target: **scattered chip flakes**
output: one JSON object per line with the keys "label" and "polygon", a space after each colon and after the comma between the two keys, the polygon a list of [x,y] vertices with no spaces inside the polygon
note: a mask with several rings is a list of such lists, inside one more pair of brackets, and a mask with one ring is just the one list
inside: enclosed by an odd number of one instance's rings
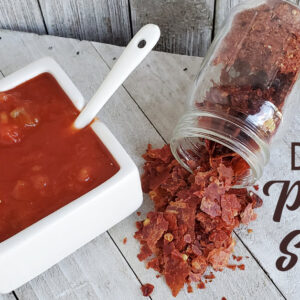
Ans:
{"label": "scattered chip flakes", "polygon": [[191,285],[189,284],[188,283],[187,289],[188,293],[193,293],[193,289]]}
{"label": "scattered chip flakes", "polygon": [[143,294],[143,296],[147,297],[151,295],[154,289],[154,286],[152,284],[146,283],[148,284],[142,285],[141,289]]}
{"label": "scattered chip flakes", "polygon": [[124,246],[127,242],[127,238],[126,236],[123,240],[123,241]]}
{"label": "scattered chip flakes", "polygon": [[228,268],[232,270],[236,270],[237,265],[228,264],[227,267]]}
{"label": "scattered chip flakes", "polygon": [[245,265],[243,264],[236,266],[241,270],[245,270]]}
{"label": "scattered chip flakes", "polygon": [[[235,159],[236,155],[231,152],[221,154],[222,149],[210,142],[202,149],[207,152],[203,156],[208,162],[202,161],[203,167],[191,174],[181,167],[171,154],[169,146],[165,146],[161,149],[153,149],[149,146],[147,152],[143,157],[146,161],[142,178],[143,191],[148,193],[155,206],[155,211],[148,213],[146,219],[136,223],[137,229],[134,237],[139,240],[141,247],[138,257],[141,261],[146,260],[146,267],[151,268],[162,274],[175,297],[187,282],[190,291],[189,283],[193,282],[198,283],[198,288],[206,288],[203,279],[210,282],[216,277],[213,273],[203,275],[209,266],[213,267],[215,271],[220,271],[227,267],[235,270],[235,267],[227,264],[234,248],[234,241],[232,237],[232,232],[240,223],[253,220],[255,215],[253,209],[259,201],[255,194],[250,195],[246,189],[230,189],[233,182],[234,172],[230,165],[230,160]],[[210,155],[214,155],[215,150],[217,155],[210,159]],[[226,160],[226,165],[221,162]]]}
{"label": "scattered chip flakes", "polygon": [[222,297],[222,299],[220,300],[227,300],[226,297]]}
{"label": "scattered chip flakes", "polygon": [[205,289],[205,285],[204,282],[200,281],[198,285],[196,286],[200,289]]}
{"label": "scattered chip flakes", "polygon": [[254,185],[253,187],[257,192],[259,189],[259,185]]}
{"label": "scattered chip flakes", "polygon": [[204,277],[205,279],[210,280],[215,279],[215,276],[211,271],[209,275],[205,275]]}
{"label": "scattered chip flakes", "polygon": [[138,211],[136,212],[139,217],[141,214],[141,213],[142,212]]}
{"label": "scattered chip flakes", "polygon": [[249,233],[252,233],[253,231],[253,229],[247,229],[248,234]]}

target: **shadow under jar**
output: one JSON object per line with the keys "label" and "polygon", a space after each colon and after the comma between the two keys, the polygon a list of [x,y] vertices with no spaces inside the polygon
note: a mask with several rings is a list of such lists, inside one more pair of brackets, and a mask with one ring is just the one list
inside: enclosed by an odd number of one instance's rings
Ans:
{"label": "shadow under jar", "polygon": [[261,177],[263,169],[269,159],[271,142],[281,134],[288,120],[293,113],[299,99],[300,45],[300,11],[298,7],[287,1],[271,0],[249,1],[244,4],[238,5],[232,12],[221,31],[214,41],[202,65],[201,70],[197,78],[188,109],[176,126],[171,141],[171,147],[174,157],[187,169],[192,170],[201,168],[208,159],[230,164],[233,168],[235,177],[235,187],[242,187],[253,185],[255,181]]}

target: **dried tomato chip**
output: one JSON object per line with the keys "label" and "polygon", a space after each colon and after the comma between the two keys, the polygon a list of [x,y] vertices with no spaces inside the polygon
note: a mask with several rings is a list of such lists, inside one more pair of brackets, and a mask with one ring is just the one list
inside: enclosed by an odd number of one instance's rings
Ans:
{"label": "dried tomato chip", "polygon": [[197,257],[193,259],[191,263],[192,271],[195,273],[203,275],[206,270],[208,265],[205,257],[201,256],[197,256]]}
{"label": "dried tomato chip", "polygon": [[137,256],[140,261],[142,261],[146,259],[147,258],[152,255],[152,251],[150,249],[147,244],[143,244],[145,245],[141,245],[143,246],[141,247],[140,252]]}
{"label": "dried tomato chip", "polygon": [[256,214],[253,210],[252,205],[250,202],[245,209],[241,214],[241,222],[244,224],[248,224],[252,221],[256,220],[257,215]]}
{"label": "dried tomato chip", "polygon": [[234,172],[232,168],[233,167],[226,167],[222,162],[217,169],[219,174],[219,179],[225,182],[225,186],[230,186],[233,181]]}
{"label": "dried tomato chip", "polygon": [[149,212],[147,215],[147,219],[145,219],[143,223],[143,227],[141,230],[141,240],[146,242],[149,248],[152,252],[153,253],[155,253],[156,249],[156,244],[158,241],[167,230],[168,228],[168,222],[164,219],[163,214],[164,213],[158,212]]}
{"label": "dried tomato chip", "polygon": [[154,286],[152,284],[146,283],[148,284],[142,285],[141,289],[143,294],[143,296],[147,297],[151,295],[154,289]]}
{"label": "dried tomato chip", "polygon": [[227,194],[229,193],[226,194],[221,196],[222,220],[223,219],[226,223],[231,224],[232,224],[234,217],[238,215],[238,214],[241,209],[241,205],[236,195],[234,194]]}
{"label": "dried tomato chip", "polygon": [[205,197],[203,197],[201,203],[201,210],[210,216],[213,217],[221,216],[221,208],[217,200],[213,200],[209,198]]}
{"label": "dried tomato chip", "polygon": [[165,266],[164,273],[166,281],[166,282],[170,288],[174,297],[176,297],[179,292],[183,287],[189,274],[189,267],[187,261],[185,261],[182,254],[176,249],[174,249],[170,255],[166,255],[164,258]]}

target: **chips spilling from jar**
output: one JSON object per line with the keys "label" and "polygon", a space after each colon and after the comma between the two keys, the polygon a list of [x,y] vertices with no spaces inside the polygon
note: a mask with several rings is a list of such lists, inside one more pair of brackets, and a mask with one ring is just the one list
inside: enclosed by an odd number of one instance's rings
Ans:
{"label": "chips spilling from jar", "polygon": [[[143,157],[145,161],[142,179],[143,192],[148,193],[155,206],[155,211],[149,212],[146,219],[136,223],[138,230],[135,234],[135,238],[139,240],[141,248],[138,258],[142,261],[146,260],[147,268],[152,268],[163,275],[174,296],[176,296],[183,287],[185,283],[196,282],[199,286],[203,287],[202,278],[209,265],[216,271],[220,271],[228,266],[229,259],[234,249],[235,242],[232,236],[232,232],[240,223],[247,224],[257,218],[253,209],[262,206],[262,200],[255,194],[244,189],[233,189],[234,179],[234,173],[230,160],[222,158],[222,153],[219,164],[211,163],[191,173],[186,170],[175,160],[168,144],[160,149],[153,149],[150,144]],[[210,155],[211,142],[207,142],[205,148],[203,155]]]}

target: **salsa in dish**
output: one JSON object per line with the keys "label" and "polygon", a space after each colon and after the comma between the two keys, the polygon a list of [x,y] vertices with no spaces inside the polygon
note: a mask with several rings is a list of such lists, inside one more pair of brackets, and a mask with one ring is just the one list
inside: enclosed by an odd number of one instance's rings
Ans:
{"label": "salsa in dish", "polygon": [[88,192],[101,184],[118,172],[120,167],[90,126],[80,130],[73,129],[72,125],[79,113],[69,98],[52,75],[48,73],[44,73],[8,91],[0,92],[0,243]]}

